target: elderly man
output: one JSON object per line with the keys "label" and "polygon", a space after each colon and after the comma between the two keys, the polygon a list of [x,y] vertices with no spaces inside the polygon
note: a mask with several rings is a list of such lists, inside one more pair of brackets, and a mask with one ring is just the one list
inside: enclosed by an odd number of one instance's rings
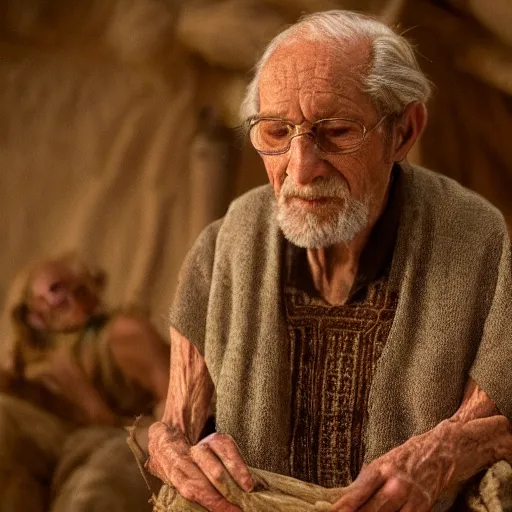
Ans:
{"label": "elderly man", "polygon": [[[425,126],[429,83],[419,69],[409,43],[379,22],[351,12],[334,11],[310,15],[275,38],[261,59],[243,105],[252,144],[262,156],[271,185],[254,190],[234,202],[225,217],[209,226],[200,236],[184,264],[171,316],[171,371],[167,405],[162,421],[151,426],[148,468],[187,498],[215,511],[237,510],[219,491],[228,474],[247,492],[254,485],[246,464],[328,487],[350,486],[332,510],[393,511],[417,512],[448,509],[464,481],[501,459],[512,461],[512,395],[509,391],[512,353],[512,279],[510,242],[502,215],[485,201],[446,177],[406,164],[406,156]],[[213,403],[218,433],[198,440]]]}

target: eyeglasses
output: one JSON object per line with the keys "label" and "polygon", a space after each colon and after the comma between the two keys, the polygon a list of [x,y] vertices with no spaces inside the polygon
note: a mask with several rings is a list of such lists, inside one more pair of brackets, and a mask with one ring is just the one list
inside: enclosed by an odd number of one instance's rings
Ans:
{"label": "eyeglasses", "polygon": [[367,129],[363,124],[357,121],[340,118],[331,118],[319,120],[312,124],[309,130],[301,130],[301,125],[296,125],[280,118],[273,118],[269,117],[255,118],[249,121],[249,136],[254,147],[259,153],[267,155],[277,155],[285,153],[290,149],[291,142],[294,138],[306,135],[310,137],[318,148],[324,153],[343,154],[354,152],[361,147],[368,133],[377,128],[387,116],[383,116],[373,127]]}

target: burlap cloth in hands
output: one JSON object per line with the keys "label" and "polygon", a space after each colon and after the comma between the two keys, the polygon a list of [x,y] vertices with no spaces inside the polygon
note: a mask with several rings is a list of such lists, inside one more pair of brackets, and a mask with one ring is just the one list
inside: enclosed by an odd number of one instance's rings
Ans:
{"label": "burlap cloth in hands", "polygon": [[[312,484],[300,481],[290,477],[253,468],[249,468],[255,482],[254,490],[249,493],[244,492],[231,478],[226,481],[223,495],[231,502],[240,507],[244,511],[267,512],[320,512],[329,510],[331,505],[343,495],[343,489],[328,489]],[[133,427],[127,429],[129,434],[127,441],[137,461],[140,470],[152,495],[151,499],[154,507],[154,512],[167,512],[176,511],[185,512],[204,511],[204,508],[183,498],[172,486],[166,485],[161,486],[161,482],[147,472],[144,466],[148,458],[147,451],[147,442],[137,419]]]}
{"label": "burlap cloth in hands", "polygon": [[480,478],[470,485],[464,496],[468,509],[472,512],[512,512],[512,466],[505,461],[499,461],[486,471],[482,478]]}
{"label": "burlap cloth in hands", "polygon": [[[344,489],[327,489],[273,473],[251,468],[251,473],[256,482],[255,490],[250,493],[245,493],[232,481],[227,484],[225,496],[230,501],[238,506],[245,512],[307,512],[328,511],[333,503],[343,494]],[[476,479],[459,498],[454,507],[449,510],[453,512],[512,512],[512,467],[506,461],[500,461],[485,472],[483,477]],[[164,485],[154,503],[154,512],[201,512],[207,510],[202,507],[183,498],[171,487]]]}
{"label": "burlap cloth in hands", "polygon": [[[249,493],[244,492],[232,479],[228,479],[222,491],[227,500],[236,505],[244,512],[321,512],[331,510],[331,506],[342,496],[346,488],[329,489],[275,473],[253,468],[249,468],[255,482],[254,490]],[[484,473],[475,477],[457,499],[455,504],[450,510],[454,512],[512,512],[512,466],[505,461],[499,461]],[[148,457],[146,452],[136,438],[136,425],[129,432],[128,442],[138,462],[139,466],[151,492],[154,512],[202,512],[207,509],[182,497],[171,485],[155,486],[157,479],[145,471],[144,464]]]}
{"label": "burlap cloth in hands", "polygon": [[[332,504],[343,495],[344,489],[326,489],[322,487],[297,480],[293,478],[257,469],[250,468],[255,484],[254,490],[249,493],[244,492],[233,480],[227,480],[223,493],[226,498],[245,512],[320,512],[330,510]],[[157,498],[154,502],[154,512],[162,512],[181,511],[186,512],[205,511],[206,509],[181,497],[172,487],[164,485],[161,489]]]}

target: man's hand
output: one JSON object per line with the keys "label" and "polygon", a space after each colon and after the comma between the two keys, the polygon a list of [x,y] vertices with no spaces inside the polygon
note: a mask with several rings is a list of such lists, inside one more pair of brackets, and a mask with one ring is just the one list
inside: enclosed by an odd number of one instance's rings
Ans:
{"label": "man's hand", "polygon": [[441,495],[453,496],[464,482],[483,469],[500,460],[512,461],[512,427],[507,418],[500,414],[493,401],[473,380],[469,379],[461,406],[451,418],[442,422],[433,429],[421,435],[413,437],[362,469],[356,480],[346,488],[345,495],[333,505],[333,512],[396,512],[428,512]]}
{"label": "man's hand", "polygon": [[150,457],[145,467],[153,474],[168,484],[172,485],[183,497],[200,505],[213,512],[232,512],[239,511],[238,507],[228,502],[224,496],[226,492],[227,482],[232,478],[245,492],[251,492],[253,485],[253,480],[236,444],[230,436],[214,433],[192,446],[180,430],[169,426],[162,422],[157,422],[150,427],[149,438],[149,449]]}
{"label": "man's hand", "polygon": [[454,481],[459,452],[456,426],[448,422],[443,422],[434,429],[420,436],[413,437],[405,443],[389,452],[362,469],[356,480],[346,489],[346,493],[333,507],[333,511],[346,512],[396,512],[428,512],[443,492],[455,491],[454,486],[458,482]]}
{"label": "man's hand", "polygon": [[171,352],[169,385],[165,410],[161,421],[155,423],[150,427],[148,449],[150,457],[146,464],[148,470],[167,484],[172,485],[184,498],[197,503],[214,512],[234,512],[240,509],[227,500],[227,484],[231,481],[248,493],[253,487],[252,478],[236,444],[231,437],[219,434],[213,434],[199,441],[200,436],[208,416],[213,393],[214,386],[203,357],[189,340],[175,329],[171,328]]}

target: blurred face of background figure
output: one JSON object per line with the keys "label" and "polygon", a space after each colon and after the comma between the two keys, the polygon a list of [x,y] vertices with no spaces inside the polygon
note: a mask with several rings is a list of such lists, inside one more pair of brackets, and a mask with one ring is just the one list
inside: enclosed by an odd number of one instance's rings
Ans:
{"label": "blurred face of background figure", "polygon": [[[359,149],[349,154],[329,154],[321,151],[309,135],[292,138],[290,148],[286,153],[277,155],[261,155],[277,199],[277,218],[285,237],[297,246],[312,248],[348,243],[378,217],[386,192],[392,165],[384,133],[384,123],[370,131]],[[357,121],[369,129],[376,125],[382,117],[374,106],[369,95],[363,91],[360,77],[364,75],[369,59],[369,43],[362,41],[335,48],[323,42],[299,40],[279,46],[262,69],[259,83],[260,117],[277,117],[309,129],[314,122],[328,118],[342,118]]]}
{"label": "blurred face of background figure", "polygon": [[103,273],[92,274],[86,266],[77,261],[67,258],[63,258],[44,262],[32,273],[27,292],[27,303],[29,310],[27,319],[28,324],[37,329],[54,332],[62,332],[79,330],[85,326],[100,304],[100,297],[103,291],[104,279]]}

